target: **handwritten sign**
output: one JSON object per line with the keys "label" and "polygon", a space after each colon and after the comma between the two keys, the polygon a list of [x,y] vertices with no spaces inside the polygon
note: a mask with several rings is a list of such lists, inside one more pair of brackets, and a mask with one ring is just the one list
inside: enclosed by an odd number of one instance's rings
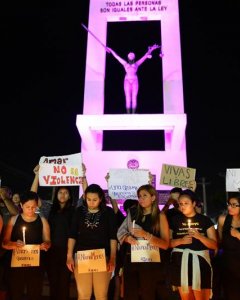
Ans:
{"label": "handwritten sign", "polygon": [[40,165],[39,176],[39,182],[40,186],[79,186],[82,182],[82,175],[83,177],[82,168],[82,161],[81,152],[76,154],[62,156],[42,157],[41,156],[39,164]]}
{"label": "handwritten sign", "polygon": [[161,175],[160,180],[160,184],[165,185],[183,188],[188,188],[191,183],[191,182],[195,180],[196,170],[196,169],[180,166],[171,165],[163,164],[162,167]]}
{"label": "handwritten sign", "polygon": [[229,192],[239,192],[240,190],[240,169],[227,169],[226,172],[226,191]]}
{"label": "handwritten sign", "polygon": [[99,272],[103,272],[107,270],[106,262],[105,249],[95,249],[91,250],[77,251],[77,257],[78,273],[82,273]]}
{"label": "handwritten sign", "polygon": [[138,245],[131,245],[131,262],[160,262],[160,255],[159,248],[154,246],[151,246],[148,242],[147,240],[138,240]]}
{"label": "handwritten sign", "polygon": [[148,184],[149,180],[149,171],[147,170],[135,169],[110,169],[109,173],[108,188],[108,192],[110,196],[114,199],[137,199],[137,190],[141,185]]}
{"label": "handwritten sign", "polygon": [[40,265],[40,245],[32,245],[28,244],[20,248],[14,249],[12,252],[11,267],[35,267]]}

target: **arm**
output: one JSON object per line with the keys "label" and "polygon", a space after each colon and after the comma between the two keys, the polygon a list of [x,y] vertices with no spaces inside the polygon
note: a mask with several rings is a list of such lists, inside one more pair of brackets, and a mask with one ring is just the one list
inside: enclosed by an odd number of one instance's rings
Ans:
{"label": "arm", "polygon": [[10,197],[10,196],[5,188],[0,188],[0,198],[4,204],[8,211],[11,216],[14,216],[18,214],[18,209],[14,204]]}
{"label": "arm", "polygon": [[166,212],[169,208],[171,204],[172,205],[175,207],[179,205],[178,204],[177,200],[171,197],[169,197],[166,203],[162,209],[162,212]]}
{"label": "arm", "polygon": [[174,239],[172,238],[173,234],[173,232],[170,228],[170,247],[173,248],[183,244],[191,244],[192,242],[192,237],[190,235],[186,235],[181,238]]}
{"label": "arm", "polygon": [[50,227],[48,221],[43,217],[41,217],[42,222],[43,226],[43,234],[42,232],[43,243],[41,243],[40,247],[40,251],[41,250],[47,251],[50,248],[51,244],[50,237]]}
{"label": "arm", "polygon": [[20,240],[16,241],[11,241],[11,237],[13,226],[16,220],[16,216],[12,216],[14,217],[11,217],[5,229],[3,238],[2,247],[5,249],[9,250],[13,250],[17,248],[23,247],[24,245],[23,241]]}
{"label": "arm", "polygon": [[134,228],[132,231],[132,232],[134,236],[139,238],[143,238],[148,241],[150,245],[158,247],[165,250],[168,249],[169,245],[169,238],[170,240],[169,231],[169,227],[167,219],[164,213],[160,213],[159,218],[160,227],[161,237],[158,237],[142,229]]}
{"label": "arm", "polygon": [[68,241],[68,245],[67,258],[67,262],[66,262],[68,269],[72,272],[74,272],[74,268],[75,266],[74,262],[73,253],[76,242],[76,240],[71,238],[69,238]]}
{"label": "arm", "polygon": [[128,63],[127,62],[127,61],[121,58],[115,51],[108,47],[107,48],[107,52],[111,53],[123,66]]}
{"label": "arm", "polygon": [[197,239],[209,249],[217,250],[218,247],[217,242],[217,236],[216,231],[214,227],[215,226],[211,226],[211,227],[207,229],[207,236],[204,236],[198,232],[199,231],[195,229],[191,229],[190,228],[189,233],[192,237]]}
{"label": "arm", "polygon": [[88,186],[88,184],[86,176],[86,168],[85,164],[82,163],[83,176],[82,179],[82,186],[83,194],[84,194],[86,189]]}
{"label": "arm", "polygon": [[39,182],[39,171],[40,167],[38,164],[33,170],[33,171],[35,175],[34,179],[32,183],[30,191],[36,192],[36,193],[38,192]]}
{"label": "arm", "polygon": [[3,219],[1,215],[0,216],[0,235],[1,235],[3,227]]}
{"label": "arm", "polygon": [[116,258],[117,246],[117,240],[111,239],[110,242],[110,257],[107,268],[108,272],[113,272],[115,267]]}
{"label": "arm", "polygon": [[136,63],[139,67],[148,57],[149,59],[149,55],[151,55],[152,51],[153,51],[158,48],[159,48],[159,46],[155,44],[155,45],[148,47],[148,51],[144,54],[144,56],[137,61]]}

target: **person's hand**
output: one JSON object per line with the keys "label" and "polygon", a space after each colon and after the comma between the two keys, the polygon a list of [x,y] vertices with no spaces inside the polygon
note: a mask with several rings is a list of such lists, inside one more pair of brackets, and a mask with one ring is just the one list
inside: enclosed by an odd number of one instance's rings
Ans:
{"label": "person's hand", "polygon": [[202,236],[197,229],[193,228],[191,228],[188,230],[188,234],[194,238],[200,240]]}
{"label": "person's hand", "polygon": [[193,191],[194,193],[197,187],[197,182],[195,180],[191,180],[193,181],[190,181],[187,187],[189,189]]}
{"label": "person's hand", "polygon": [[230,231],[231,235],[232,236],[236,238],[240,239],[240,233],[237,229],[233,228],[232,227]]}
{"label": "person's hand", "polygon": [[67,257],[67,261],[66,264],[68,268],[71,272],[74,272],[74,268],[75,266],[73,257],[71,256],[72,257]]}
{"label": "person's hand", "polygon": [[39,165],[35,166],[35,168],[33,170],[34,174],[37,175],[39,174],[40,165]]}
{"label": "person's hand", "polygon": [[136,240],[133,236],[129,235],[129,237],[128,235],[124,241],[130,244],[131,245],[138,245],[138,243],[137,238]]}
{"label": "person's hand", "polygon": [[153,176],[150,171],[149,174],[149,181],[148,182],[151,186],[153,183],[154,177]]}
{"label": "person's hand", "polygon": [[147,232],[144,230],[140,228],[132,228],[131,233],[134,237],[141,238],[145,238],[147,236]]}
{"label": "person's hand", "polygon": [[191,244],[192,242],[192,237],[189,235],[185,235],[182,239],[182,243],[180,244]]}
{"label": "person's hand", "polygon": [[105,177],[105,181],[106,179],[107,183],[110,177],[109,171]]}
{"label": "person's hand", "polygon": [[114,271],[115,267],[115,258],[110,258],[110,259],[107,265],[107,272],[111,272],[110,273]]}
{"label": "person's hand", "polygon": [[82,163],[82,169],[83,177],[86,176],[86,167],[84,163]]}
{"label": "person's hand", "polygon": [[48,251],[48,249],[49,249],[51,245],[50,242],[44,242],[40,244],[40,250]]}
{"label": "person's hand", "polygon": [[7,189],[3,187],[1,188],[0,189],[0,198],[1,200],[8,199],[9,199],[9,194]]}
{"label": "person's hand", "polygon": [[21,240],[17,240],[16,243],[16,248],[21,248],[25,245],[23,241]]}

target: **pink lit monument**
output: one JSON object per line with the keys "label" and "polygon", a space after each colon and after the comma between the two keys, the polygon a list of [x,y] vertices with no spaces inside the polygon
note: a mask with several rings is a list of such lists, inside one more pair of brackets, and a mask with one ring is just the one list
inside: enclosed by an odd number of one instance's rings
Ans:
{"label": "pink lit monument", "polygon": [[[88,29],[94,34],[88,34],[83,115],[77,115],[77,125],[82,141],[82,151],[83,160],[87,168],[88,181],[100,184],[103,188],[107,188],[105,177],[110,168],[127,168],[131,161],[136,161],[141,169],[149,169],[151,173],[156,175],[156,188],[166,190],[166,186],[159,185],[162,163],[183,166],[187,166],[185,134],[186,124],[186,116],[184,112],[181,57],[178,4],[178,0],[146,1],[120,1],[90,0]],[[158,82],[163,87],[163,95],[159,95],[159,102],[163,107],[163,113],[141,114],[104,114],[104,92],[106,55],[113,55],[118,61],[124,65],[118,58],[123,59],[117,54],[119,49],[112,50],[107,43],[107,27],[112,22],[117,22],[121,25],[125,22],[150,22],[159,21],[159,37],[164,54],[162,61],[162,82]],[[147,130],[163,130],[165,147],[164,151],[103,151],[103,130]],[[137,100],[128,101],[125,88],[126,107],[129,112],[131,102],[133,113],[136,111]],[[154,45],[148,55],[159,46]]]}

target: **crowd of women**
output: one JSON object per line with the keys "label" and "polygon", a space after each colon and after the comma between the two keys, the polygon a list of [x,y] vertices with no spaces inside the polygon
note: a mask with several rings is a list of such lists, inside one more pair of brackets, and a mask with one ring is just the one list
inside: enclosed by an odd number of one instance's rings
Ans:
{"label": "crowd of women", "polygon": [[[151,184],[141,185],[137,191],[138,202],[132,202],[128,208],[126,218],[119,210],[112,198],[112,207],[108,206],[104,190],[97,184],[88,184],[84,176],[83,181],[83,196],[76,206],[69,186],[60,186],[55,189],[52,205],[47,218],[39,213],[38,178],[39,166],[34,169],[35,176],[31,189],[20,196],[20,208],[15,205],[5,187],[0,188],[1,209],[0,228],[2,238],[0,299],[19,300],[41,300],[44,276],[46,272],[50,288],[50,299],[55,300],[69,300],[71,275],[74,275],[79,300],[104,300],[108,299],[143,300],[207,300],[213,297],[214,299],[235,300],[239,299],[240,289],[239,281],[240,277],[239,267],[240,261],[240,197],[233,195],[227,200],[227,213],[219,216],[217,230],[209,217],[203,214],[197,209],[199,201],[196,193],[189,189],[181,190],[172,190],[169,200],[175,203],[171,212],[167,204],[163,211],[159,210],[158,193]],[[103,250],[107,268],[100,272],[93,271],[80,272],[78,252],[98,249]],[[12,267],[11,262],[12,252],[28,245],[39,245],[40,253],[40,262],[38,266]],[[212,262],[216,256],[221,254],[221,265],[218,269],[217,277],[223,289],[224,298],[218,298],[214,293],[213,284],[216,280]],[[155,256],[153,260],[140,261],[135,259],[134,250],[138,247],[146,250],[146,257],[152,250]],[[115,291],[111,296],[109,287],[113,283]],[[27,228],[26,236],[23,236],[23,228]]]}

